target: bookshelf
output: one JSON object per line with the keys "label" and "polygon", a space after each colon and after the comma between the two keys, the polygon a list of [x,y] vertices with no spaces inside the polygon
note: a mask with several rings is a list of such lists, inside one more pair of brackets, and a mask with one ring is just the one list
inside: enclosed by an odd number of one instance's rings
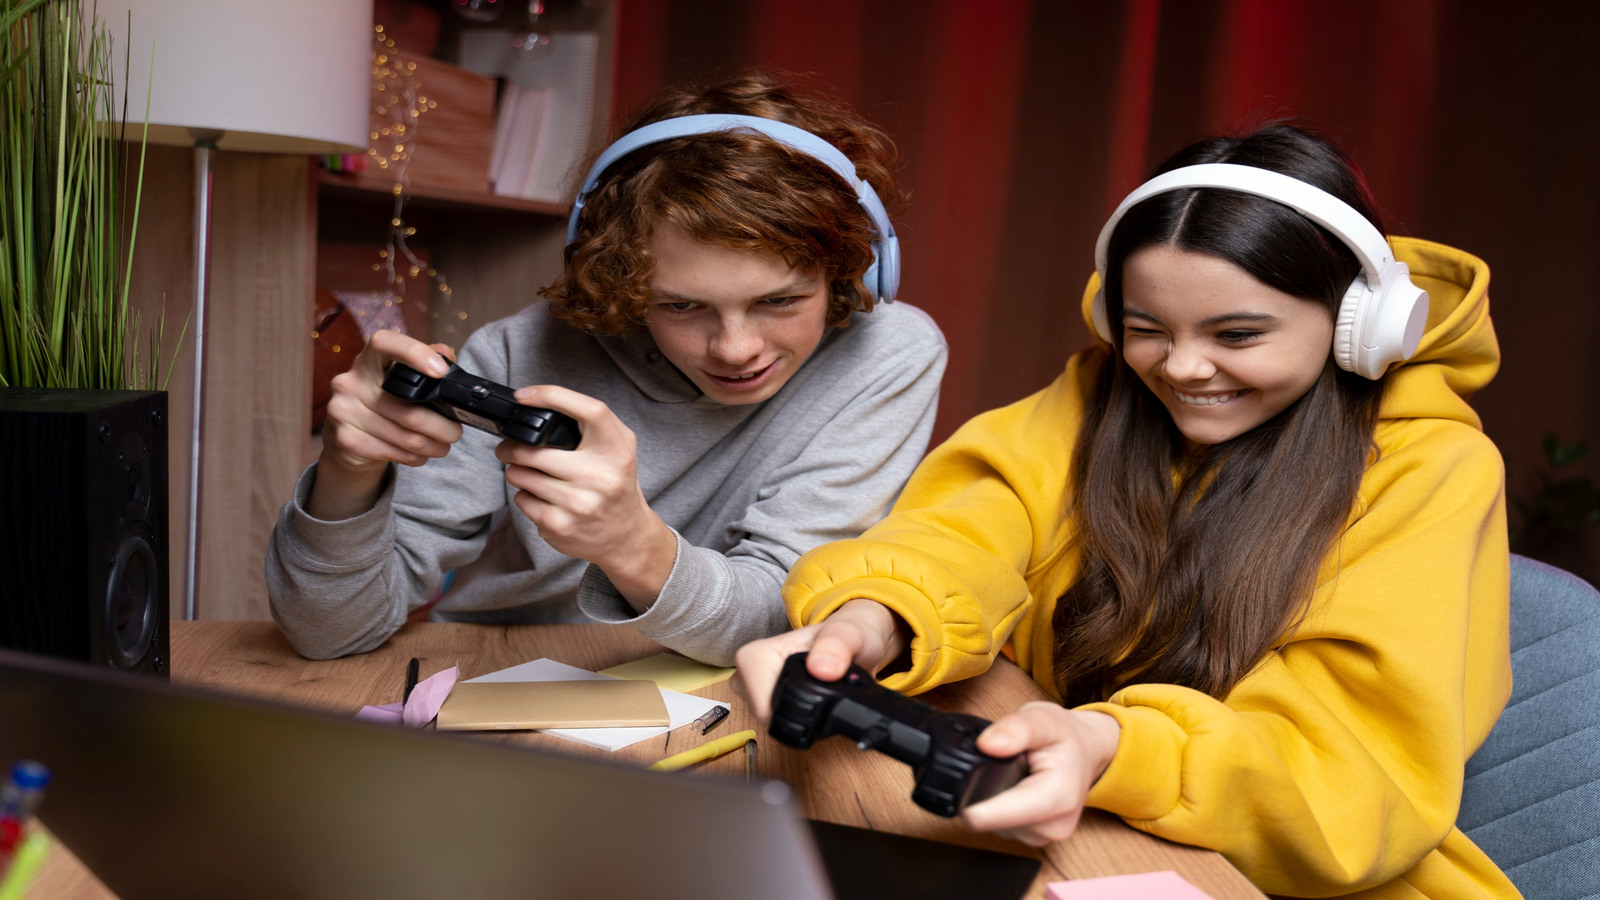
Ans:
{"label": "bookshelf", "polygon": [[[320,449],[311,429],[312,392],[318,372],[312,330],[320,298],[332,290],[376,290],[386,287],[370,268],[383,244],[393,202],[393,177],[380,172],[326,172],[311,158],[219,152],[215,161],[209,318],[204,379],[207,400],[201,451],[199,616],[203,619],[269,620],[263,572],[266,542],[298,474]],[[523,308],[560,270],[567,204],[510,197],[458,183],[456,163],[435,158],[432,176],[422,164],[419,149],[406,200],[406,221],[417,229],[410,241],[453,288],[448,303],[429,297],[427,316],[407,310],[408,330],[427,340],[459,345],[475,327]],[[146,173],[147,212],[137,251],[134,292],[148,308],[164,300],[168,322],[181,323],[189,313],[187,261],[192,257],[194,218],[185,198],[191,178],[187,154],[155,152]],[[193,341],[186,341],[177,355],[169,388],[170,559],[173,573],[183,571],[187,474]],[[581,4],[583,30],[600,36],[588,152],[603,138],[609,121],[615,12],[613,1]],[[443,60],[427,62],[435,72],[459,77],[465,71]],[[171,586],[173,617],[181,616],[182,580]],[[426,281],[408,283],[406,297],[418,300]],[[438,134],[451,135],[455,126],[436,126]]]}
{"label": "bookshelf", "polygon": [[[565,218],[570,210],[566,205],[518,197],[422,184],[410,188],[408,207],[412,209],[438,207],[460,210],[496,210]],[[393,181],[387,178],[366,173],[346,173],[317,169],[316,174],[319,192],[326,202],[359,204],[376,200],[386,205],[390,202]]]}

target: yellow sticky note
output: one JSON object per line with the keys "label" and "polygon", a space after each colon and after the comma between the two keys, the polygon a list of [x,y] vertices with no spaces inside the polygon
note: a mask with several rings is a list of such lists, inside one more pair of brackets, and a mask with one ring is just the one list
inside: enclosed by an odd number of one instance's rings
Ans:
{"label": "yellow sticky note", "polygon": [[664,651],[644,658],[602,670],[601,674],[627,679],[655,681],[661,689],[683,692],[691,691],[729,679],[735,670],[730,668],[712,666],[669,651]]}

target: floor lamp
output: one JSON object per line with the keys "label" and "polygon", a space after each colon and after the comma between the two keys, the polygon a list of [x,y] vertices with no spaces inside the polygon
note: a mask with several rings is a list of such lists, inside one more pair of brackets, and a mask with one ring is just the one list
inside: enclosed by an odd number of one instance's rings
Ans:
{"label": "floor lamp", "polygon": [[212,191],[212,155],[217,151],[287,154],[363,153],[368,145],[373,31],[373,0],[273,0],[269,2],[218,2],[214,0],[96,0],[95,7],[117,46],[127,48],[128,65],[118,69],[117,97],[128,97],[129,135],[138,134],[148,84],[148,139],[151,143],[194,147],[195,200],[194,311],[188,332],[194,343],[194,386],[187,515],[183,618],[196,619],[199,563],[201,455]]}

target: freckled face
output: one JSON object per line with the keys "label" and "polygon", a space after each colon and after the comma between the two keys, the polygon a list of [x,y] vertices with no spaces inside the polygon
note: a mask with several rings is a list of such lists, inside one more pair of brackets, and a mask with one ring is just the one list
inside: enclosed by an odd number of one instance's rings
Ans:
{"label": "freckled face", "polygon": [[737,251],[693,240],[673,226],[657,226],[649,245],[656,262],[646,325],[661,352],[711,400],[731,406],[763,402],[781,389],[817,348],[826,332],[827,285],[819,274],[797,270],[775,255]]}
{"label": "freckled face", "polygon": [[1303,396],[1317,381],[1331,352],[1333,325],[1331,314],[1324,305],[1271,288],[1231,263],[1210,255],[1164,246],[1151,246],[1129,255],[1123,267],[1123,358],[1168,411],[1181,433],[1195,444],[1210,445],[1236,438],[1274,417]]}

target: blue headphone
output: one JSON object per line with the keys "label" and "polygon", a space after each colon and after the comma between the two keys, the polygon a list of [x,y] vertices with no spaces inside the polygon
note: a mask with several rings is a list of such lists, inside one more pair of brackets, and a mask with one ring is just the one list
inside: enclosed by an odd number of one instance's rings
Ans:
{"label": "blue headphone", "polygon": [[874,262],[863,277],[864,285],[875,301],[891,302],[895,297],[900,279],[900,258],[898,241],[886,210],[871,185],[857,177],[854,163],[834,146],[816,135],[797,127],[771,119],[740,115],[716,114],[685,116],[658,121],[626,134],[602,152],[588,172],[571,210],[567,231],[567,244],[574,242],[582,208],[605,170],[623,156],[647,145],[685,136],[737,130],[754,131],[823,162],[851,187],[873,224],[876,236],[873,242]]}

